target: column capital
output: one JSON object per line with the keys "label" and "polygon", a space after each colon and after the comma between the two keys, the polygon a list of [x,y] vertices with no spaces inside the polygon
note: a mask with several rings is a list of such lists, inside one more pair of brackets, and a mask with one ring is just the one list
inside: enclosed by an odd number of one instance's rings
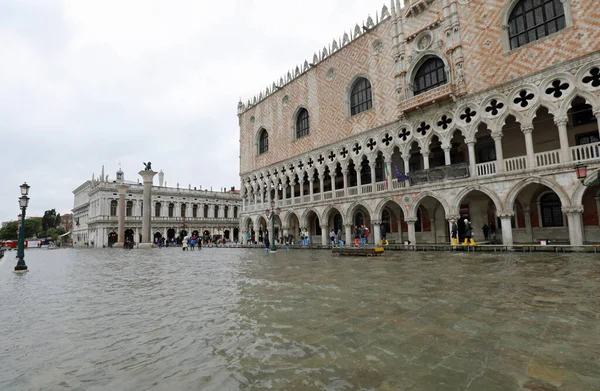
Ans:
{"label": "column capital", "polygon": [[413,224],[417,222],[419,220],[415,217],[410,217],[412,218],[407,218],[404,220],[406,223]]}
{"label": "column capital", "polygon": [[580,205],[578,206],[561,207],[563,213],[570,215],[582,214],[584,210],[584,207]]}
{"label": "column capital", "polygon": [[524,125],[521,127],[521,131],[525,134],[531,134],[533,131],[533,125],[529,124],[530,125]]}
{"label": "column capital", "polygon": [[514,217],[514,211],[508,211],[504,210],[506,211],[497,211],[496,216],[502,219],[509,219],[513,217]]}
{"label": "column capital", "polygon": [[476,143],[476,139],[474,138],[469,138],[465,139],[466,144],[469,146],[474,145]]}
{"label": "column capital", "polygon": [[354,224],[344,224],[344,227],[351,229],[352,229],[353,225]]}
{"label": "column capital", "polygon": [[447,215],[446,218],[448,221],[453,220],[457,221],[461,218],[460,217],[459,215]]}
{"label": "column capital", "polygon": [[328,225],[326,224],[322,224],[324,225],[320,225],[322,231],[327,231],[328,229]]}
{"label": "column capital", "polygon": [[372,220],[372,224],[374,225],[378,225],[382,224],[382,220]]}
{"label": "column capital", "polygon": [[282,226],[282,230],[289,230],[289,227],[287,226]]}
{"label": "column capital", "polygon": [[447,152],[445,151],[450,152],[452,147],[450,146],[452,145],[442,145],[441,147],[445,152]]}
{"label": "column capital", "polygon": [[492,132],[491,136],[494,140],[498,140],[497,139],[501,140],[503,136],[503,132],[501,131],[493,133]]}
{"label": "column capital", "polygon": [[599,120],[600,122],[600,107],[593,109],[592,113],[596,116],[597,120]]}
{"label": "column capital", "polygon": [[566,126],[568,122],[568,117],[566,116],[559,116],[554,118],[554,121],[557,126]]}
{"label": "column capital", "polygon": [[424,157],[429,155],[430,153],[430,151],[428,150],[422,150],[421,153]]}

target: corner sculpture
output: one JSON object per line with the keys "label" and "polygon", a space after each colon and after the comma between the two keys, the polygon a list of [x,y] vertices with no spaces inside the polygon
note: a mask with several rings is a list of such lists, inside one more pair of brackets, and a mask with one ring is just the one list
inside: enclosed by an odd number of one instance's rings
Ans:
{"label": "corner sculpture", "polygon": [[145,171],[151,171],[151,162],[145,163],[144,161],[143,163],[145,167]]}

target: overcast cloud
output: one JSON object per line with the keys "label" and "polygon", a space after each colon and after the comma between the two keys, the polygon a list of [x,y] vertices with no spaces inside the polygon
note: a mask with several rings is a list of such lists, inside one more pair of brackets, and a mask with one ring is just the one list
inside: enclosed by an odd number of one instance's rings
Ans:
{"label": "overcast cloud", "polygon": [[378,0],[0,0],[0,124],[2,168],[0,172],[0,221],[14,220],[18,213],[19,185],[26,181],[31,185],[28,216],[41,216],[45,210],[55,208],[60,214],[69,213],[73,205],[72,191],[95,173],[98,178],[102,165],[113,180],[120,161],[127,180],[136,180],[143,161],[152,161],[153,170],[163,170],[168,185],[195,186],[217,189],[239,185],[237,102],[241,96],[244,102],[306,59],[359,22],[380,11],[384,1]]}

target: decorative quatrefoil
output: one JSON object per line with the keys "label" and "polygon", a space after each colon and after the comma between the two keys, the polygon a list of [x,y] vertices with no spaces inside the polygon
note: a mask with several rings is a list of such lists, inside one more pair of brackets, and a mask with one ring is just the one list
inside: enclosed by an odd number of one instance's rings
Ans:
{"label": "decorative quatrefoil", "polygon": [[376,145],[376,141],[375,140],[371,138],[366,145],[369,149],[370,151],[374,151],[373,150]]}
{"label": "decorative quatrefoil", "polygon": [[314,162],[312,158],[308,158],[310,159],[307,162],[307,163],[310,169],[311,168],[312,168],[314,164]]}
{"label": "decorative quatrefoil", "polygon": [[411,133],[411,132],[406,129],[406,128],[402,128],[398,136],[404,141],[406,141],[409,137]]}
{"label": "decorative quatrefoil", "polygon": [[520,106],[524,108],[528,106],[529,105],[529,101],[533,100],[535,96],[533,93],[528,92],[525,90],[521,90],[518,95],[514,100],[515,105],[516,104],[520,104]]}
{"label": "decorative quatrefoil", "polygon": [[472,111],[470,107],[467,107],[463,113],[459,117],[467,123],[470,123],[475,116],[476,116],[477,112],[473,110]]}
{"label": "decorative quatrefoil", "polygon": [[328,157],[331,163],[332,162],[334,161],[336,156],[334,152],[332,151],[331,150],[328,156]]}
{"label": "decorative quatrefoil", "polygon": [[490,103],[485,109],[485,111],[489,113],[493,116],[494,116],[498,115],[499,111],[504,107],[503,103],[495,99],[491,99]]}
{"label": "decorative quatrefoil", "polygon": [[[304,165],[302,161],[299,161],[298,166],[299,170],[303,170],[301,169],[305,166]],[[312,160],[310,160],[309,165],[309,167],[312,162]]]}
{"label": "decorative quatrefoil", "polygon": [[430,128],[430,124],[429,126],[426,122],[421,122],[421,123],[417,129],[417,132],[421,134],[423,136],[425,136],[427,132]]}
{"label": "decorative quatrefoil", "polygon": [[393,139],[388,133],[386,133],[383,138],[382,141],[386,146],[389,146]]}
{"label": "decorative quatrefoil", "polygon": [[340,153],[344,159],[345,159],[349,152],[348,151],[345,147],[342,147],[341,151],[340,152]]}
{"label": "decorative quatrefoil", "polygon": [[360,152],[362,148],[358,143],[354,143],[356,144],[354,145],[353,150],[357,155],[361,153]]}
{"label": "decorative quatrefoil", "polygon": [[447,116],[448,115],[443,115],[439,121],[437,122],[437,126],[438,126],[445,130],[449,127],[452,122],[452,118]]}
{"label": "decorative quatrefoil", "polygon": [[581,81],[585,84],[591,84],[592,87],[600,87],[600,69],[599,67],[595,67],[589,70],[589,76],[585,76]]}
{"label": "decorative quatrefoil", "polygon": [[563,94],[562,90],[563,91],[568,89],[570,85],[569,84],[558,79],[552,82],[550,87],[547,88],[545,92],[549,95],[553,95],[554,98],[560,98]]}
{"label": "decorative quatrefoil", "polygon": [[322,155],[323,154],[320,154],[317,160],[317,163],[318,161],[319,165],[322,165],[325,159],[324,158]]}

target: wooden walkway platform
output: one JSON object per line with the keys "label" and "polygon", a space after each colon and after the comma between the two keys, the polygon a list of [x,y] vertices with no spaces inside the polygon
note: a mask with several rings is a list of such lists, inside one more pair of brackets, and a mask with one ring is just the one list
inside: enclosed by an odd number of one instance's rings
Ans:
{"label": "wooden walkway platform", "polygon": [[384,248],[382,247],[336,247],[332,249],[332,253],[343,256],[380,256],[384,254]]}

